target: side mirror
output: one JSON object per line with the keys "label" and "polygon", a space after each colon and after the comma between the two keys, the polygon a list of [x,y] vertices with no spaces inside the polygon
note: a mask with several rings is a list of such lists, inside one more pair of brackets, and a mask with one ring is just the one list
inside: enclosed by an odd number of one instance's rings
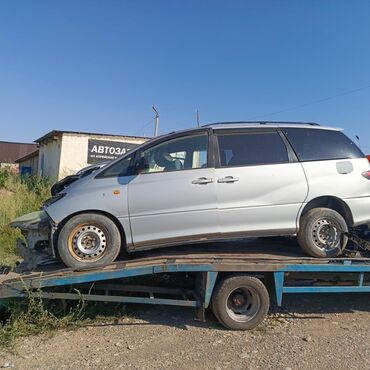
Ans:
{"label": "side mirror", "polygon": [[147,172],[149,169],[149,165],[148,161],[146,157],[141,157],[136,161],[135,168],[135,173],[138,174],[145,172]]}

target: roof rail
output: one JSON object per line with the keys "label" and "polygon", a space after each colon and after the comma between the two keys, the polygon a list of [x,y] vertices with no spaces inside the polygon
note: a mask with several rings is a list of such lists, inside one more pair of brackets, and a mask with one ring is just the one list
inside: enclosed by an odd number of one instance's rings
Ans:
{"label": "roof rail", "polygon": [[219,122],[202,125],[202,127],[214,126],[215,125],[234,124],[249,124],[253,125],[258,124],[262,125],[273,124],[279,124],[290,125],[288,124],[295,125],[300,125],[321,126],[317,123],[309,122],[293,122],[275,121],[236,121],[232,122]]}

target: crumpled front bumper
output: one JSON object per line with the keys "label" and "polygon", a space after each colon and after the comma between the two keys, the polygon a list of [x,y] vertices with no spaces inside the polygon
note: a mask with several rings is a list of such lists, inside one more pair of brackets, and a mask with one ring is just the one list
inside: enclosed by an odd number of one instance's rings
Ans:
{"label": "crumpled front bumper", "polygon": [[55,256],[52,245],[52,234],[53,232],[51,223],[46,211],[37,211],[22,216],[14,220],[10,223],[10,227],[19,228],[24,236],[27,242],[25,242],[20,238],[17,239],[17,252],[23,257],[23,262],[19,265],[20,269],[33,270],[39,266],[55,262]]}

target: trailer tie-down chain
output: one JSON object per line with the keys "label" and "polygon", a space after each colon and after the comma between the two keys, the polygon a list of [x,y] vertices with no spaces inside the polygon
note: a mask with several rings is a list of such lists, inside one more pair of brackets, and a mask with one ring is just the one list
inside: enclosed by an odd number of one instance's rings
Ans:
{"label": "trailer tie-down chain", "polygon": [[342,235],[348,238],[348,240],[352,242],[356,248],[355,250],[346,250],[345,246],[341,252],[342,252],[346,251],[350,253],[355,253],[359,251],[360,250],[366,252],[370,252],[370,241],[365,239],[360,238],[359,236],[353,233],[349,232],[343,232]]}

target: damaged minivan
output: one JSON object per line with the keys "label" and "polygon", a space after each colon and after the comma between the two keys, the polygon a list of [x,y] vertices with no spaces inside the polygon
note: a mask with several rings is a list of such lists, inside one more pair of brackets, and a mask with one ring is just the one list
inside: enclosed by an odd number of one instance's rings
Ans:
{"label": "damaged minivan", "polygon": [[29,224],[33,225],[28,248],[44,248],[72,268],[97,267],[113,262],[121,251],[133,252],[176,245],[251,237],[280,236],[296,236],[301,247],[308,255],[315,257],[334,257],[340,254],[348,241],[344,234],[351,227],[370,222],[370,168],[368,160],[358,147],[338,129],[320,126],[312,123],[238,122],[213,124],[190,130],[172,133],[150,140],[109,164],[96,168],[85,176],[77,176],[46,202],[34,221],[17,219],[12,226],[21,227],[25,233],[30,232]]}

